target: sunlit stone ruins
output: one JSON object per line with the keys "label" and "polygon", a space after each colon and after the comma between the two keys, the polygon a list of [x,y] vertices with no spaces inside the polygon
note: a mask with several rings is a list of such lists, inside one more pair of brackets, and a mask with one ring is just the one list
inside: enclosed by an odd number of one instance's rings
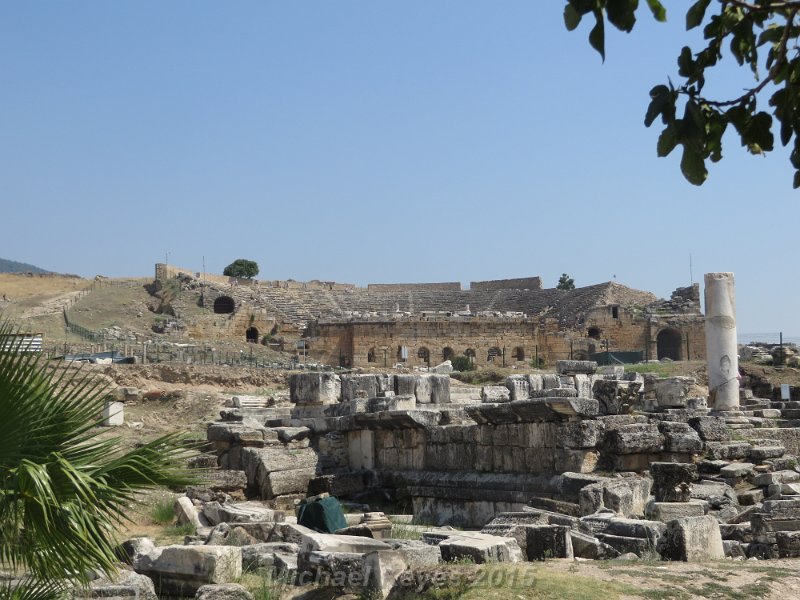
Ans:
{"label": "sunlit stone ruins", "polygon": [[[688,377],[660,378],[586,360],[556,359],[551,370],[509,377],[501,384],[468,389],[449,377],[447,362],[427,371],[344,373],[312,370],[291,375],[287,401],[266,407],[255,398],[236,397],[208,429],[209,452],[195,460],[197,465],[215,468],[209,486],[192,488],[175,505],[181,520],[198,526],[185,545],[159,548],[140,540],[126,543],[131,564],[166,590],[196,591],[201,585],[227,582],[243,568],[265,567],[288,575],[297,584],[323,580],[325,585],[351,591],[366,586],[383,598],[403,582],[403,573],[442,561],[466,559],[479,563],[533,561],[548,558],[604,559],[633,556],[681,561],[800,557],[800,478],[795,457],[800,449],[800,407],[795,388],[787,399],[775,390],[759,398],[738,378],[733,274],[712,273],[705,275],[705,342],[693,351],[708,358],[709,388]],[[351,508],[342,527],[332,532],[313,531],[295,520],[297,503],[334,496]],[[419,534],[417,540],[391,537],[398,524]],[[601,321],[588,315],[581,328]],[[355,577],[335,580],[342,572]]]}

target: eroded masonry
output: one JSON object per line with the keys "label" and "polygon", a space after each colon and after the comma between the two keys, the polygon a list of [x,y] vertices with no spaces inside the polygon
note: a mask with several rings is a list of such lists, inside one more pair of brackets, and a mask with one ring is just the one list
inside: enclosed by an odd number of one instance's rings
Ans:
{"label": "eroded masonry", "polygon": [[[327,576],[326,584],[344,590],[367,586],[383,598],[403,582],[403,576],[422,566],[460,558],[481,562],[571,558],[606,559],[620,556],[688,560],[800,557],[800,475],[795,457],[800,450],[800,402],[775,395],[758,399],[737,376],[733,274],[707,274],[709,389],[686,377],[663,378],[626,372],[622,366],[600,367],[593,361],[559,360],[554,372],[509,376],[502,385],[486,386],[470,395],[443,373],[356,373],[308,372],[291,375],[288,405],[266,408],[242,396],[207,429],[212,451],[197,463],[219,467],[208,487],[191,488],[175,507],[183,520],[199,527],[183,546],[163,548],[129,544],[134,567],[166,586],[197,586],[226,579],[209,565],[234,564],[233,571],[260,566],[299,578]],[[348,514],[347,525],[334,533],[315,532],[292,521],[297,501],[327,493],[359,505],[377,497],[407,514],[389,516],[366,509]],[[399,522],[419,533],[420,540],[398,539],[394,533]],[[357,585],[349,579],[331,583],[337,573],[356,574]],[[186,564],[205,565],[190,572]]]}
{"label": "eroded masonry", "polygon": [[700,310],[699,284],[676,289],[668,300],[659,300],[651,293],[610,282],[568,290],[544,289],[540,277],[472,282],[467,290],[458,283],[404,284],[371,284],[365,288],[332,282],[250,281],[196,274],[156,264],[156,281],[177,280],[185,290],[197,292],[205,314],[176,303],[175,310],[181,329],[196,339],[225,337],[272,344],[280,339],[281,349],[296,352],[300,360],[345,367],[433,366],[460,355],[468,357],[476,366],[547,365],[552,368],[558,359],[603,359],[601,355],[612,353],[629,362],[654,359],[697,360],[705,359],[704,318]]}

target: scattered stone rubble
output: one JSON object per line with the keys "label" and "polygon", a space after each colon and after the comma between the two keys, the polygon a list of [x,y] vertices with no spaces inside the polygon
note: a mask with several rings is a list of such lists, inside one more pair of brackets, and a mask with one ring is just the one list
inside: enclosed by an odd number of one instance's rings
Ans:
{"label": "scattered stone rubble", "polygon": [[[146,539],[126,541],[125,550],[131,568],[156,582],[156,591],[208,598],[247,598],[236,590],[214,590],[235,580],[243,570],[267,569],[297,584],[314,583],[344,591],[370,590],[385,598],[411,569],[466,558],[477,563],[533,561],[551,558],[613,559],[622,556],[688,560],[800,557],[800,475],[794,455],[800,448],[794,420],[800,413],[800,402],[758,399],[748,390],[740,391],[741,410],[712,411],[692,378],[654,379],[585,361],[560,361],[554,374],[510,376],[502,386],[486,386],[475,402],[450,402],[450,377],[432,373],[363,375],[305,372],[290,377],[290,406],[248,406],[242,403],[221,412],[222,420],[209,424],[207,436],[215,454],[197,462],[219,466],[206,487],[191,488],[175,502],[176,519],[197,529],[182,545],[158,547]],[[358,503],[375,494],[413,506],[413,522],[371,511],[347,514],[348,527],[335,533],[318,533],[295,523],[294,508],[299,499],[326,493]],[[420,540],[394,539],[397,526],[419,532]]]}

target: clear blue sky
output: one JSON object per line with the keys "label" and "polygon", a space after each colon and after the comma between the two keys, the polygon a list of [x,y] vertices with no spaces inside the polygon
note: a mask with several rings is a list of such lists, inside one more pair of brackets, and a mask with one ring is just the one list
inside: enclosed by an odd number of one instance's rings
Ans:
{"label": "clear blue sky", "polygon": [[[332,280],[364,284],[371,282],[463,281],[541,275],[549,288],[566,271],[581,285],[612,280],[664,296],[690,280],[689,253],[696,282],[708,271],[735,271],[738,285],[739,331],[800,333],[795,301],[800,291],[794,249],[800,203],[783,149],[766,158],[749,157],[732,136],[705,186],[694,188],[678,172],[678,155],[659,160],[654,154],[658,130],[642,126],[650,88],[676,72],[675,59],[684,40],[682,3],[669,2],[671,23],[658,26],[646,14],[633,34],[609,33],[606,64],[587,44],[588,27],[569,34],[562,26],[562,0],[453,0],[257,2],[6,2],[0,5],[0,187],[3,229],[0,256],[86,276],[148,275],[168,251],[173,264],[216,272],[239,256],[258,261],[263,279]],[[749,83],[744,72],[721,73],[720,89],[737,91]]]}

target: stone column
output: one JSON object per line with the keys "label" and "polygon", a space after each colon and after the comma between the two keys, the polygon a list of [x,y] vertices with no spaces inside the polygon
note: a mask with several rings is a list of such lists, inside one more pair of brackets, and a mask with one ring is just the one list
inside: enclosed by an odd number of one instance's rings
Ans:
{"label": "stone column", "polygon": [[734,411],[739,409],[738,355],[735,313],[734,274],[727,272],[705,274],[705,325],[707,364],[709,385],[709,403],[716,411]]}

